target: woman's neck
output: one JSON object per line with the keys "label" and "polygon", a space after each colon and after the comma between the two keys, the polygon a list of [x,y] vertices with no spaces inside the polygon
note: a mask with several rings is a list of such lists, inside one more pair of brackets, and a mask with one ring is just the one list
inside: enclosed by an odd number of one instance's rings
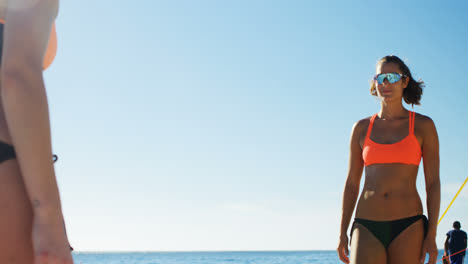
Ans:
{"label": "woman's neck", "polygon": [[380,119],[388,120],[392,120],[399,119],[406,117],[408,114],[408,110],[405,109],[400,101],[399,103],[388,103],[382,102],[381,106],[381,110],[380,110],[378,115]]}

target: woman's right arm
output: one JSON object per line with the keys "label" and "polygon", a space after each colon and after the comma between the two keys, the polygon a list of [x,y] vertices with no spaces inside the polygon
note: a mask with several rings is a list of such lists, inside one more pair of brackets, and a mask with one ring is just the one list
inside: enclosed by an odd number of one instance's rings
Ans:
{"label": "woman's right arm", "polygon": [[349,263],[348,254],[349,256],[347,230],[352,216],[359,192],[359,187],[364,165],[362,158],[362,150],[360,144],[360,136],[365,126],[366,121],[362,120],[354,124],[351,135],[350,144],[350,153],[348,173],[343,195],[341,224],[339,245],[337,251],[342,262]]}

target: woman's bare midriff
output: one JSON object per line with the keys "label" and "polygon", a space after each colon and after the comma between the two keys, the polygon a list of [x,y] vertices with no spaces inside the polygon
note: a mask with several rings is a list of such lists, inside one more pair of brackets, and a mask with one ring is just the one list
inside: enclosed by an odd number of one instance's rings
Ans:
{"label": "woman's bare midriff", "polygon": [[421,200],[417,191],[416,183],[416,179],[418,171],[418,166],[405,164],[374,164],[365,167],[365,181],[362,193],[359,199],[356,211],[356,217],[361,218],[378,221],[383,221],[394,220],[412,216],[422,214],[423,210]]}

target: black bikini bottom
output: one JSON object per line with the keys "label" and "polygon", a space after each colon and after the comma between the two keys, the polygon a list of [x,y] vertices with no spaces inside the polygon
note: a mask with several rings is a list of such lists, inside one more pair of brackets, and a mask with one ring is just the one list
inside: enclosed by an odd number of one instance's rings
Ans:
{"label": "black bikini bottom", "polygon": [[360,224],[370,231],[383,245],[386,249],[394,239],[402,232],[412,224],[421,219],[423,219],[424,225],[424,237],[426,236],[428,227],[428,220],[426,216],[422,215],[418,215],[410,217],[391,221],[376,221],[359,218],[355,218],[354,222],[351,229],[351,237],[356,223]]}
{"label": "black bikini bottom", "polygon": [[16,158],[16,154],[14,149],[12,145],[5,143],[0,141],[0,163],[4,162],[4,161]]}
{"label": "black bikini bottom", "polygon": [[[13,146],[4,142],[0,141],[0,163],[11,159],[15,159],[16,158],[16,154]],[[58,156],[57,155],[53,155],[53,159],[54,163],[58,160]]]}

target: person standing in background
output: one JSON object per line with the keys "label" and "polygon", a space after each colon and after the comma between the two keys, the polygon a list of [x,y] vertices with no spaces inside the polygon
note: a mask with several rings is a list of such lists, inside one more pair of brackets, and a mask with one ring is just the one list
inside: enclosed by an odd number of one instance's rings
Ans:
{"label": "person standing in background", "polygon": [[[445,250],[445,254],[450,257],[451,264],[464,264],[464,258],[466,254],[467,242],[467,233],[460,229],[461,225],[459,221],[455,221],[453,224],[454,229],[449,231],[446,235],[447,235],[445,242],[444,248]],[[457,252],[461,253],[455,254]],[[456,255],[451,256],[452,254]]]}

